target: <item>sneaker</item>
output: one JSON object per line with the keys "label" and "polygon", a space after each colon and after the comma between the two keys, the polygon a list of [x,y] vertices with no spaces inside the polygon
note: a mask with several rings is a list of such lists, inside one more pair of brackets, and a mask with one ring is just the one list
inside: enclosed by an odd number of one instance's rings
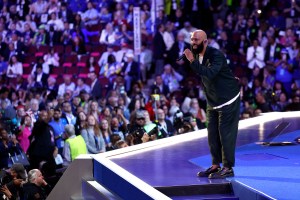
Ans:
{"label": "sneaker", "polygon": [[219,171],[221,168],[219,167],[213,169],[213,166],[211,166],[211,167],[205,170],[206,171],[201,171],[197,173],[197,176],[200,177],[208,177],[211,173],[215,173]]}
{"label": "sneaker", "polygon": [[221,179],[229,177],[233,177],[234,176],[234,172],[232,168],[223,168],[217,172],[213,173],[208,176],[209,179]]}

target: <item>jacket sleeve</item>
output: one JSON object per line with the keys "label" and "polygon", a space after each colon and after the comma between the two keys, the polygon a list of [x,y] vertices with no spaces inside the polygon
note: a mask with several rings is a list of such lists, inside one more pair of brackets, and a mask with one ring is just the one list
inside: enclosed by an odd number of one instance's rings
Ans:
{"label": "jacket sleeve", "polygon": [[71,162],[71,159],[70,146],[68,142],[65,142],[65,144],[63,148],[63,157],[67,160],[65,161]]}
{"label": "jacket sleeve", "polygon": [[93,144],[91,140],[90,142],[90,138],[86,129],[84,129],[81,131],[81,135],[86,143],[87,148],[89,153],[98,153],[98,152],[95,147],[94,144],[94,142]]}
{"label": "jacket sleeve", "polygon": [[[212,79],[218,74],[222,67],[224,63],[225,59],[223,59],[223,56],[221,52],[217,51],[213,51],[213,53],[206,61],[206,63],[200,64],[199,60],[197,59],[194,60],[191,64],[191,68],[197,73],[202,76],[204,76],[210,79]],[[205,66],[206,65],[208,66]]]}

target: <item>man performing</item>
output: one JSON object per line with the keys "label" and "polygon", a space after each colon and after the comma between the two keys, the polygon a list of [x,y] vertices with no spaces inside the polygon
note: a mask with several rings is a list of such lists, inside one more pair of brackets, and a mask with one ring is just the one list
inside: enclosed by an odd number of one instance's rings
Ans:
{"label": "man performing", "polygon": [[[208,141],[212,158],[212,166],[205,170],[197,173],[197,176],[202,177],[207,177],[211,179],[216,179],[235,176],[232,168],[235,163],[235,148],[237,135],[240,110],[240,103],[238,81],[234,76],[227,64],[226,59],[222,52],[212,47],[208,46],[207,34],[202,30],[195,30],[191,36],[191,50],[187,49],[184,52],[185,57],[190,61],[191,68],[200,76],[202,80],[207,101]],[[220,166],[221,162],[223,165],[222,169]]]}

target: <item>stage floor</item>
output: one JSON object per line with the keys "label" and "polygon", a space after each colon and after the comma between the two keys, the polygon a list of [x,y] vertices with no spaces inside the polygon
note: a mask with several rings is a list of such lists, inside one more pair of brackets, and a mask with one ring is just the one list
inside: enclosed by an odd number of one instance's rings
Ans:
{"label": "stage floor", "polygon": [[[263,194],[271,199],[298,199],[300,195],[299,187],[300,185],[300,153],[300,145],[284,146],[277,147],[271,146],[263,146],[255,142],[275,140],[269,135],[276,136],[275,141],[290,141],[297,137],[300,137],[300,125],[298,116],[293,118],[285,118],[259,123],[241,128],[239,130],[237,142],[236,157],[235,177],[228,179],[218,179],[212,180],[205,178],[200,178],[196,176],[197,172],[211,166],[207,141],[207,137],[197,138],[193,140],[180,142],[166,146],[133,154],[117,157],[111,156],[110,160],[151,186],[156,188],[161,187],[183,186],[198,185],[213,185],[226,184],[232,181],[238,182],[243,184],[259,193]],[[278,128],[283,121],[290,123],[279,131]],[[295,190],[290,193],[290,189]]]}

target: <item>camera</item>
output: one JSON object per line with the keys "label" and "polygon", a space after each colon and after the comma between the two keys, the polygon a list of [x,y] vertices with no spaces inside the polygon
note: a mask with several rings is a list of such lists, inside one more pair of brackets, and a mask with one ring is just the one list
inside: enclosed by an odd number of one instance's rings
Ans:
{"label": "camera", "polygon": [[183,114],[179,109],[174,115],[174,119],[178,119],[183,118]]}
{"label": "camera", "polygon": [[187,113],[188,114],[184,114],[179,110],[174,114],[173,125],[174,127],[179,134],[181,133],[185,133],[191,131],[190,128],[192,127],[191,125],[191,121],[193,118],[191,114]]}
{"label": "camera", "polygon": [[129,129],[129,134],[133,136],[133,142],[134,144],[138,144],[142,143],[142,138],[146,132],[143,127],[137,126],[135,126]]}
{"label": "camera", "polygon": [[155,126],[152,130],[147,133],[150,137],[153,135],[154,135],[158,136],[159,130],[158,131],[158,126]]}
{"label": "camera", "polygon": [[135,137],[142,138],[143,136],[146,132],[143,127],[137,126],[135,126],[131,132],[130,130],[131,133],[129,134],[131,134]]}

